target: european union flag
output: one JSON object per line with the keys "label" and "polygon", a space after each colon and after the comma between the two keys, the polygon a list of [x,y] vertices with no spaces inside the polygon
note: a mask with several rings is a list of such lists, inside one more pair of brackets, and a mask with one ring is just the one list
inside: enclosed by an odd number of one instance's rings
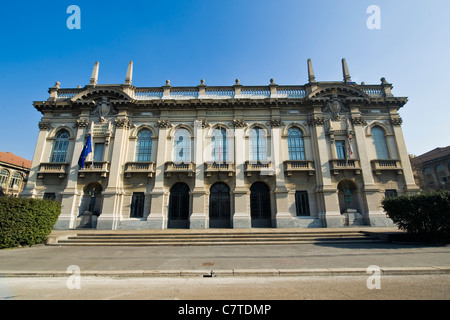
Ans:
{"label": "european union flag", "polygon": [[88,154],[92,152],[92,143],[91,134],[88,135],[88,136],[85,144],[79,158],[78,164],[80,167],[80,169],[83,169],[85,161],[88,155]]}

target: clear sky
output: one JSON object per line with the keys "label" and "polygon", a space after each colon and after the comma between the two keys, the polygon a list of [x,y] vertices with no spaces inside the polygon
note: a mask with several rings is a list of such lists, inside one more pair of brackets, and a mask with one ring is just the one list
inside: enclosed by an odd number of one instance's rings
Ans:
{"label": "clear sky", "polygon": [[[197,86],[203,78],[207,85],[232,85],[237,77],[243,85],[266,85],[272,77],[276,83],[286,85],[302,85],[307,83],[307,58],[312,59],[317,81],[342,81],[341,59],[346,57],[353,82],[379,85],[381,76],[394,85],[393,95],[409,97],[409,102],[399,111],[403,121],[402,127],[409,154],[419,155],[435,148],[450,145],[450,99],[445,96],[450,90],[450,0],[339,0],[304,1],[300,0],[243,0],[123,1],[41,0],[37,1],[6,1],[0,7],[0,28],[2,43],[0,54],[0,82],[1,94],[0,151],[11,152],[31,160],[34,152],[41,115],[32,105],[32,101],[48,99],[48,87],[60,80],[62,89],[88,85],[95,60],[100,62],[99,84],[123,83],[129,61],[134,61],[133,85],[138,86],[162,86],[168,78],[173,86]],[[66,12],[69,5],[77,5],[81,10],[81,29],[68,30],[66,22],[70,15]],[[380,29],[369,29],[366,23],[372,14],[366,12],[370,4],[380,7]]]}

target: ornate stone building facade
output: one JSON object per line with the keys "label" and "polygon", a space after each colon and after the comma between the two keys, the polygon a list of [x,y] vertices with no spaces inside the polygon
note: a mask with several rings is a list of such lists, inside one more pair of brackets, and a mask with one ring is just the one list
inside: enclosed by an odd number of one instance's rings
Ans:
{"label": "ornate stone building facade", "polygon": [[441,190],[440,189],[450,190],[450,146],[446,147],[441,147],[437,148],[418,156],[411,156],[410,159],[416,183],[423,191]]}
{"label": "ornate stone building facade", "polygon": [[[345,59],[342,59],[343,81],[316,82],[312,64],[308,59],[308,82],[304,85],[277,85],[273,79],[265,86],[244,86],[236,79],[234,86],[207,86],[204,80],[194,87],[173,87],[168,80],[163,87],[136,87],[132,85],[133,64],[129,64],[124,84],[105,85],[97,83],[99,64],[95,64],[90,84],[82,88],[62,89],[58,82],[49,91],[49,100],[34,102],[34,107],[43,114],[31,171],[25,192],[29,197],[54,197],[62,202],[63,210],[55,228],[65,229],[86,226],[99,229],[206,228],[296,227],[335,227],[355,224],[381,226],[390,224],[379,202],[387,195],[417,192],[401,128],[402,122],[398,112],[407,102],[407,98],[392,96],[392,86],[383,77],[378,85],[352,83]],[[83,167],[77,164],[88,136],[92,137],[92,152],[88,154]]]}
{"label": "ornate stone building facade", "polygon": [[31,161],[18,156],[9,152],[4,152],[0,151],[0,195],[14,196],[17,197],[21,193],[26,182],[28,177],[31,165]]}

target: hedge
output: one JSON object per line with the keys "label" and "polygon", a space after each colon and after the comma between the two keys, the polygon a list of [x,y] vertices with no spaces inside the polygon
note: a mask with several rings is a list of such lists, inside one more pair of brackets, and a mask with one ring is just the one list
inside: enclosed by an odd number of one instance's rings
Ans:
{"label": "hedge", "polygon": [[433,242],[440,241],[450,241],[450,191],[441,190],[432,192],[388,198],[383,199],[382,205],[387,214],[399,228],[416,237],[416,239]]}
{"label": "hedge", "polygon": [[61,211],[61,203],[51,200],[47,200],[26,198],[0,197],[0,248],[8,248],[20,246],[28,246],[43,243],[52,230],[56,222]]}

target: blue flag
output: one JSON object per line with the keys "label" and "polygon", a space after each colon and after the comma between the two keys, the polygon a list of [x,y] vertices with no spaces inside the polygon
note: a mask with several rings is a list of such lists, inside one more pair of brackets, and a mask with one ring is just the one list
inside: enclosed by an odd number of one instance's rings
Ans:
{"label": "blue flag", "polygon": [[89,134],[87,138],[85,146],[84,146],[79,158],[78,164],[80,167],[81,170],[82,168],[83,170],[85,161],[88,155],[88,154],[92,152],[92,143],[91,134]]}

